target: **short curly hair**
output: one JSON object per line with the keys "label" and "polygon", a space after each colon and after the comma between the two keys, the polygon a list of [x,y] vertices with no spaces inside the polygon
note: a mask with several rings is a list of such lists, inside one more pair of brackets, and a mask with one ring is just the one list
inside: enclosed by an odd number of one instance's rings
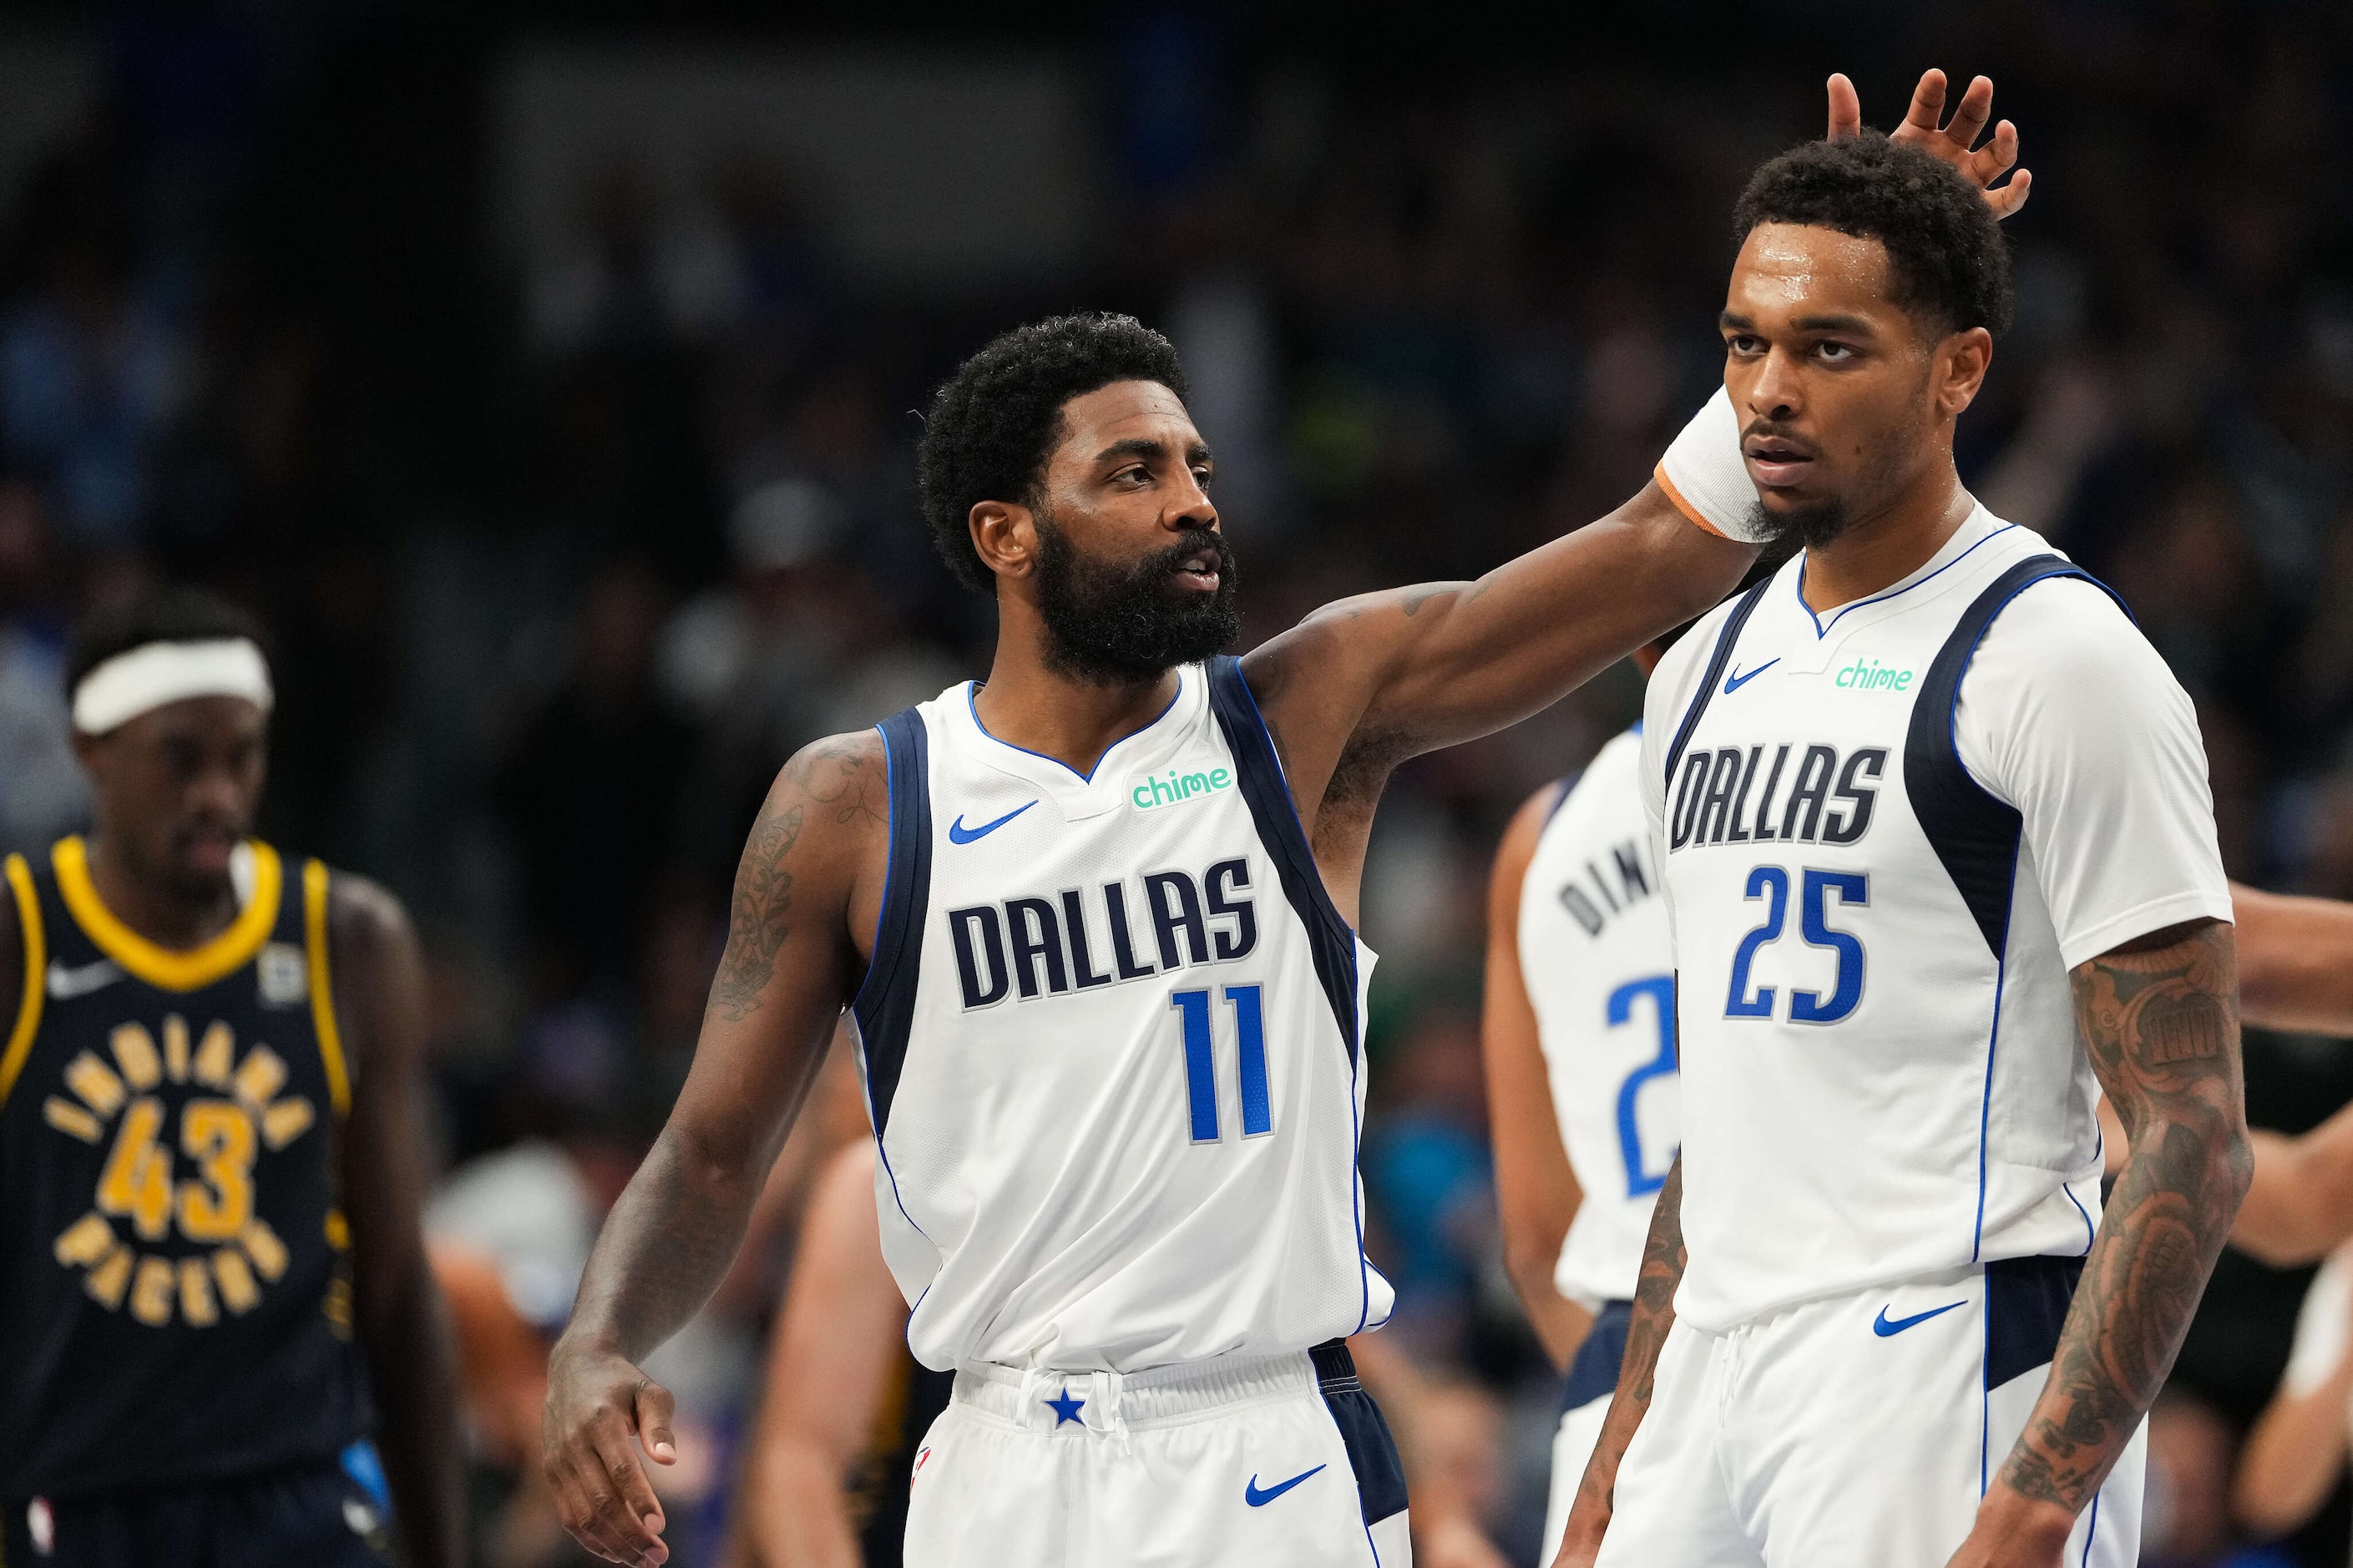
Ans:
{"label": "short curly hair", "polygon": [[1882,132],[1867,131],[1854,137],[1802,144],[1758,167],[1735,207],[1735,244],[1743,244],[1755,227],[1767,222],[1819,226],[1880,242],[1889,255],[1894,303],[1909,312],[1933,321],[1948,332],[1983,327],[1997,337],[2009,328],[2014,307],[2010,258],[2000,226],[1979,192],[1952,166],[1919,150],[1893,142]]}
{"label": "short curly hair", "polygon": [[1005,331],[963,363],[934,395],[916,455],[922,508],[938,551],[955,577],[969,589],[987,590],[993,577],[972,543],[967,521],[973,507],[986,500],[1033,503],[1048,460],[1061,434],[1061,409],[1070,400],[1114,383],[1132,380],[1159,383],[1184,399],[1187,390],[1176,352],[1166,337],[1129,315],[1074,312]]}

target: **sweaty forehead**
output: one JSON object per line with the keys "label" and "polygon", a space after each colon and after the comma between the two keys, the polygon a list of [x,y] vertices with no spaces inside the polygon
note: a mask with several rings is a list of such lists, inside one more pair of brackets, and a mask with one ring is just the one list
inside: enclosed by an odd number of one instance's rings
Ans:
{"label": "sweaty forehead", "polygon": [[1091,462],[1103,449],[1120,442],[1155,441],[1183,447],[1200,439],[1182,402],[1169,387],[1155,382],[1122,380],[1072,398],[1062,406],[1062,438],[1056,458],[1082,463]]}
{"label": "sweaty forehead", "polygon": [[1869,313],[1896,310],[1890,299],[1891,268],[1887,251],[1879,241],[1811,225],[1760,224],[1749,233],[1734,265],[1726,309],[1753,315],[1760,311],[1811,314],[1819,312]]}

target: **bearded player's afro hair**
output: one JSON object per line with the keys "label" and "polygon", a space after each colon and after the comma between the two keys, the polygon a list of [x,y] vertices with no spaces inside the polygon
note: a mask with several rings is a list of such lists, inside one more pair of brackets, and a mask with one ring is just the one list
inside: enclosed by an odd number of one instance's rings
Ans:
{"label": "bearded player's afro hair", "polygon": [[936,547],[954,574],[967,587],[987,591],[993,578],[971,542],[968,521],[972,507],[986,500],[1033,504],[1050,455],[1061,437],[1060,408],[1071,400],[1119,381],[1147,381],[1166,385],[1182,400],[1187,390],[1176,350],[1166,338],[1128,315],[1081,312],[1051,318],[1004,332],[965,361],[936,392],[916,454],[922,507]]}

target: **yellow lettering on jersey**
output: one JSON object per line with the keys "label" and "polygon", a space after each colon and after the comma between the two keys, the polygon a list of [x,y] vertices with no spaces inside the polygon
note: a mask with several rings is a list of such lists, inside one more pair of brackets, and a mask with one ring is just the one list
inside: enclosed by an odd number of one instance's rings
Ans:
{"label": "yellow lettering on jersey", "polygon": [[133,1101],[126,1111],[100,1182],[97,1196],[98,1206],[103,1214],[130,1215],[142,1239],[159,1240],[169,1228],[173,1207],[170,1152],[156,1142],[164,1118],[161,1101],[144,1096]]}
{"label": "yellow lettering on jersey", "polygon": [[253,1122],[243,1107],[227,1100],[199,1100],[187,1103],[181,1118],[181,1150],[198,1163],[202,1179],[182,1182],[177,1194],[180,1230],[189,1240],[221,1243],[239,1237],[252,1215],[252,1172],[256,1142]]}
{"label": "yellow lettering on jersey", "polygon": [[163,1049],[166,1074],[174,1083],[185,1083],[189,1070],[189,1033],[187,1024],[182,1016],[175,1014],[165,1016],[163,1028]]}
{"label": "yellow lettering on jersey", "polygon": [[233,1082],[237,1097],[258,1113],[266,1106],[286,1082],[289,1072],[283,1060],[265,1045],[255,1045],[235,1072]]}
{"label": "yellow lettering on jersey", "polygon": [[164,1327],[171,1322],[175,1282],[175,1270],[168,1259],[151,1256],[142,1258],[138,1263],[130,1295],[129,1309],[133,1318],[150,1326]]}
{"label": "yellow lettering on jersey", "polygon": [[198,1084],[225,1090],[230,1084],[234,1046],[232,1032],[226,1022],[216,1020],[206,1030],[196,1050],[192,1069]]}
{"label": "yellow lettering on jersey", "polygon": [[282,1277],[289,1264],[289,1254],[283,1243],[264,1220],[256,1215],[248,1221],[238,1238],[246,1253],[264,1280],[273,1283]]}
{"label": "yellow lettering on jersey", "polygon": [[352,1287],[348,1280],[339,1277],[330,1280],[322,1300],[322,1311],[339,1338],[349,1339],[353,1321]]}
{"label": "yellow lettering on jersey", "polygon": [[154,1088],[162,1079],[162,1062],[152,1037],[144,1026],[135,1023],[127,1023],[117,1027],[111,1036],[111,1046],[123,1078],[134,1090],[144,1091]]}
{"label": "yellow lettering on jersey", "polygon": [[348,1250],[350,1244],[349,1227],[345,1217],[339,1209],[331,1208],[326,1215],[323,1226],[324,1237],[330,1247],[339,1252]]}
{"label": "yellow lettering on jersey", "polygon": [[67,1084],[98,1118],[110,1119],[120,1110],[127,1097],[127,1091],[121,1079],[93,1054],[86,1050],[78,1055],[66,1069],[64,1076]]}
{"label": "yellow lettering on jersey", "polygon": [[132,1272],[133,1255],[128,1247],[118,1243],[107,1256],[93,1268],[85,1279],[85,1290],[92,1298],[111,1310],[120,1307]]}
{"label": "yellow lettering on jersey", "polygon": [[262,1119],[262,1140],[272,1152],[278,1152],[306,1131],[314,1123],[315,1112],[306,1098],[295,1097],[275,1102],[269,1107]]}
{"label": "yellow lettering on jersey", "polygon": [[183,1319],[192,1326],[207,1327],[217,1321],[218,1312],[206,1260],[195,1256],[180,1258],[177,1265],[180,1309]]}
{"label": "yellow lettering on jersey", "polygon": [[212,1255],[212,1264],[220,1299],[233,1313],[243,1314],[259,1302],[260,1291],[244,1254],[232,1248],[222,1248]]}
{"label": "yellow lettering on jersey", "polygon": [[62,1266],[85,1268],[97,1264],[115,1247],[116,1242],[111,1225],[99,1214],[88,1213],[59,1235],[54,1245],[54,1256]]}
{"label": "yellow lettering on jersey", "polygon": [[45,1098],[43,1109],[44,1121],[52,1127],[87,1143],[96,1144],[103,1134],[103,1124],[80,1107],[56,1096]]}

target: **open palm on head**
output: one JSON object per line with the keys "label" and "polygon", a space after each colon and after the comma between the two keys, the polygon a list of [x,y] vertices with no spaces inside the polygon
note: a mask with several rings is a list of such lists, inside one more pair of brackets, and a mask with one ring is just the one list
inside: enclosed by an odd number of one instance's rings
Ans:
{"label": "open palm on head", "polygon": [[[1987,76],[1974,77],[1954,107],[1950,121],[1942,124],[1949,83],[1944,72],[1931,68],[1921,76],[1903,122],[1889,135],[1892,142],[1917,148],[1951,164],[1981,191],[1997,219],[2010,217],[2025,205],[2031,190],[2031,173],[2020,167],[2001,185],[1994,184],[2017,163],[2019,140],[2015,124],[2003,119],[1982,147],[1976,144],[1990,116],[1994,85]],[[1859,98],[1852,81],[1841,72],[1828,79],[1828,140],[1834,141],[1858,134],[1862,130]]]}

